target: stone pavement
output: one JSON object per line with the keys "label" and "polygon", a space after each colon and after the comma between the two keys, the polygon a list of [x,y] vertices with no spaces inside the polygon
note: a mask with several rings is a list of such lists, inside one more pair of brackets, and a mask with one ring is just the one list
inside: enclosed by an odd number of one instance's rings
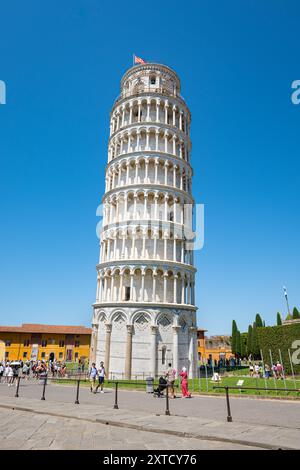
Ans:
{"label": "stone pavement", "polygon": [[[230,396],[230,404],[234,423],[277,426],[283,428],[300,428],[300,401],[293,401],[247,398],[241,398]],[[225,396],[200,396],[196,395],[190,400],[177,399],[170,401],[171,415],[185,416],[225,422],[227,413]],[[150,414],[164,414],[165,408],[165,399],[154,399],[152,395],[146,394],[143,388],[138,392],[119,389],[118,398],[120,409],[125,409],[144,412],[146,411]],[[73,404],[76,396],[76,383],[71,385],[47,385],[46,394],[46,401],[60,402]],[[114,390],[107,388],[103,395],[99,393],[95,395],[91,394],[88,387],[81,385],[80,390],[80,404],[92,404],[97,407],[101,404],[111,409],[114,402]],[[22,381],[19,392],[20,397],[41,399],[43,385],[35,381],[27,382]],[[15,387],[8,388],[6,384],[0,383],[0,402],[2,396],[15,396]]]}
{"label": "stone pavement", "polygon": [[[299,402],[277,402],[231,398],[232,403],[241,402],[246,411],[251,401],[252,410],[265,404],[265,409],[261,408],[256,419],[257,423],[253,424],[247,419],[235,419],[234,412],[232,423],[227,423],[225,402],[224,398],[211,398],[206,404],[204,416],[195,411],[203,407],[202,396],[189,400],[170,400],[171,416],[164,416],[164,399],[156,399],[141,392],[120,391],[120,409],[113,410],[113,393],[109,390],[104,394],[91,395],[87,389],[81,389],[80,405],[74,405],[74,387],[51,385],[47,386],[46,402],[40,400],[41,388],[36,385],[20,388],[20,397],[14,399],[15,387],[9,388],[2,384],[0,388],[0,415],[5,417],[7,425],[1,427],[1,444],[5,440],[7,446],[14,446],[13,439],[17,439],[18,444],[37,448],[34,443],[38,439],[37,446],[43,446],[39,436],[46,436],[46,448],[71,448],[172,449],[235,448],[300,449],[300,435]],[[216,418],[213,410],[222,404],[222,413]],[[40,423],[41,428],[30,430],[34,423]],[[91,435],[103,436],[94,442]],[[31,393],[31,397],[25,396],[25,389]],[[286,415],[292,418],[285,424]],[[33,396],[37,389],[39,398]],[[34,436],[25,440],[24,435]],[[274,420],[269,416],[271,408]],[[194,413],[189,413],[193,407]],[[71,429],[68,434],[65,429]],[[25,427],[29,427],[28,434]],[[139,406],[141,400],[143,407]]]}
{"label": "stone pavement", "polygon": [[191,438],[184,438],[177,436],[164,435],[156,433],[139,431],[132,429],[125,429],[121,428],[88,421],[81,419],[63,418],[50,415],[30,414],[26,412],[0,408],[1,422],[0,430],[1,450],[8,449],[37,450],[92,450],[96,449],[115,450],[154,450],[158,449],[169,450],[199,450],[204,449],[219,450],[235,450],[256,449],[252,447],[223,442],[202,440]]}

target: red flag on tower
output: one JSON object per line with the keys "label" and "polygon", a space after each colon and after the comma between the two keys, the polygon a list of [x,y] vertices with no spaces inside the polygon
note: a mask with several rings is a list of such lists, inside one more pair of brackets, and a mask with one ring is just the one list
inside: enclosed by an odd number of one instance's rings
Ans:
{"label": "red flag on tower", "polygon": [[145,64],[146,62],[146,61],[139,57],[135,55],[134,56],[134,64],[140,63],[141,64]]}

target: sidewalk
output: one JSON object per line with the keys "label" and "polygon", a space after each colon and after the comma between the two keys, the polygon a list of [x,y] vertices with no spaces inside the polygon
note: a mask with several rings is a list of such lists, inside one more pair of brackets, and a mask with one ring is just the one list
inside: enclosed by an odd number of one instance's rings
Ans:
{"label": "sidewalk", "polygon": [[260,425],[233,422],[219,421],[213,419],[178,416],[168,416],[146,412],[121,409],[115,410],[98,402],[96,406],[88,404],[81,404],[77,405],[70,403],[43,401],[31,398],[17,398],[6,396],[0,396],[0,408],[30,412],[35,414],[76,419],[83,422],[98,423],[124,428],[167,435],[211,441],[215,441],[239,444],[266,449],[300,449],[300,429],[296,429],[278,426]]}

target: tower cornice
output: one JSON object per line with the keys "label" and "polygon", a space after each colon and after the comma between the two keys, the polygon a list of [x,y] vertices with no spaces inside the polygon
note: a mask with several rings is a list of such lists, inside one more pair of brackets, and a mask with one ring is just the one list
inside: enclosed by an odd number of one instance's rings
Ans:
{"label": "tower cornice", "polygon": [[186,264],[187,263],[174,262],[170,260],[146,259],[121,259],[119,260],[103,262],[96,265],[97,272],[98,271],[107,267],[126,267],[126,266],[144,267],[146,268],[151,266],[152,268],[156,267],[160,267],[166,269],[172,269],[177,268],[178,271],[183,270],[193,273],[197,273],[197,269],[192,265]]}
{"label": "tower cornice", "polygon": [[138,158],[160,158],[172,160],[176,161],[176,163],[181,164],[188,167],[193,174],[193,169],[190,163],[187,161],[171,153],[164,152],[160,151],[151,150],[151,151],[144,150],[142,151],[137,151],[121,154],[114,158],[106,164],[105,171],[111,166],[120,162],[123,160]]}
{"label": "tower cornice", "polygon": [[124,185],[110,190],[105,193],[102,198],[102,203],[104,203],[105,199],[113,194],[117,194],[126,191],[128,192],[133,191],[148,190],[148,192],[162,191],[167,192],[174,197],[176,194],[184,196],[194,205],[194,199],[192,195],[187,191],[176,188],[170,185],[159,184],[145,183],[138,183],[140,184],[133,183],[135,184]]}
{"label": "tower cornice", "polygon": [[186,103],[184,98],[180,95],[172,95],[159,91],[149,90],[151,89],[145,91],[127,95],[123,97],[120,95],[115,101],[112,108],[110,114],[110,118],[117,107],[119,107],[126,103],[135,99],[139,99],[151,97],[153,99],[158,99],[174,101],[182,105],[184,109],[187,113],[191,122],[191,113]]}

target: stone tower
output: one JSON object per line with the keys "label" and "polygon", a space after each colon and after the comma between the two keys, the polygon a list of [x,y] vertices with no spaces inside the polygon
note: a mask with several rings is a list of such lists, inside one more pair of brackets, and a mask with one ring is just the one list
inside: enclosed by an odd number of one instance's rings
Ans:
{"label": "stone tower", "polygon": [[91,360],[96,361],[97,365],[103,360],[110,378],[142,378],[149,375],[157,376],[166,370],[169,361],[177,370],[186,365],[190,378],[196,375],[197,348],[196,311],[194,298],[195,270],[193,263],[193,252],[188,240],[192,238],[192,217],[193,199],[191,193],[192,169],[190,163],[191,144],[189,135],[191,118],[189,110],[180,93],[180,81],[175,72],[165,65],[147,63],[131,67],[121,79],[121,94],[114,103],[110,117],[110,133],[105,181],[106,187],[103,199],[103,224],[100,240],[100,258],[97,267],[97,291],[92,324]]}

